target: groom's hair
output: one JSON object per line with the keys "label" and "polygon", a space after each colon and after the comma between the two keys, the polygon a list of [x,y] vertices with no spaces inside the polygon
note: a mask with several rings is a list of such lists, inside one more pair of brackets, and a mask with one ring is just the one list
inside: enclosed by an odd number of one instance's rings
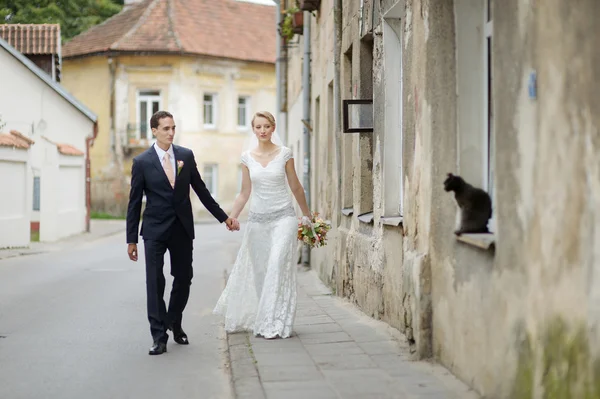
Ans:
{"label": "groom's hair", "polygon": [[170,113],[166,111],[157,111],[157,112],[153,114],[150,120],[150,127],[155,129],[158,128],[159,122],[160,120],[165,118],[169,118],[173,119],[173,115]]}

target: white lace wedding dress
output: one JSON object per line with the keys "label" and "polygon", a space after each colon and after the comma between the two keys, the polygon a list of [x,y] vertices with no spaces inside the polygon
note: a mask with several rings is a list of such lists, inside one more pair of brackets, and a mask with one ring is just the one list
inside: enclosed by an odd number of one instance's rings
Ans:
{"label": "white lace wedding dress", "polygon": [[285,173],[285,164],[292,156],[291,149],[282,146],[280,152],[264,167],[247,152],[242,155],[242,163],[248,167],[252,184],[249,214],[241,246],[226,286],[213,312],[225,316],[225,328],[227,332],[250,331],[255,335],[267,338],[281,337],[286,338],[291,335],[296,311],[297,284],[294,260],[297,244],[297,219]]}

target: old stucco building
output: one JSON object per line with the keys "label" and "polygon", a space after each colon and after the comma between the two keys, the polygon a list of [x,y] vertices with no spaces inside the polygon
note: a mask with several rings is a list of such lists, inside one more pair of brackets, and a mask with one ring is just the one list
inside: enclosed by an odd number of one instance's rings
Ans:
{"label": "old stucco building", "polygon": [[[599,36],[600,2],[583,0],[574,5],[569,0],[428,0],[338,1],[344,9],[335,8],[335,0],[323,0],[315,16],[305,13],[310,20],[311,79],[310,96],[311,151],[310,160],[312,208],[331,218],[335,227],[328,247],[311,251],[311,265],[325,281],[367,313],[403,331],[419,357],[433,357],[487,398],[600,398],[600,104],[596,87],[600,77],[600,51],[592,39]],[[489,224],[493,234],[454,237],[456,208],[453,196],[442,189],[447,172],[458,173],[469,182],[491,193],[495,213]],[[296,37],[299,43],[287,50],[287,129],[291,146],[302,147],[302,92],[301,66],[305,36]],[[374,133],[341,133],[342,99],[373,99]],[[304,154],[296,152],[300,166]]]}
{"label": "old stucco building", "polygon": [[[275,104],[275,7],[248,1],[230,0],[213,1],[191,0],[128,0],[122,12],[66,43],[63,48],[63,84],[99,116],[99,131],[92,150],[92,205],[94,210],[123,216],[127,202],[132,159],[154,142],[148,119],[159,109],[169,110],[174,116],[177,127],[176,143],[194,150],[199,170],[208,188],[224,209],[230,208],[241,184],[241,169],[239,158],[247,136],[251,133],[250,120],[252,113],[261,109],[273,109]],[[194,194],[192,199],[195,215],[208,215]]]}

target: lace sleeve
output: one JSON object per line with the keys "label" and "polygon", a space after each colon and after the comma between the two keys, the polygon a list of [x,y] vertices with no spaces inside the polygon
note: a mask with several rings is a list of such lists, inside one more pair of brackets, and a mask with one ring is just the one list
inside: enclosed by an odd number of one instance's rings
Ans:
{"label": "lace sleeve", "polygon": [[241,158],[241,163],[246,166],[248,167],[248,154],[247,152],[243,152]]}
{"label": "lace sleeve", "polygon": [[290,148],[284,147],[283,150],[284,152],[283,157],[285,162],[293,158],[293,154]]}

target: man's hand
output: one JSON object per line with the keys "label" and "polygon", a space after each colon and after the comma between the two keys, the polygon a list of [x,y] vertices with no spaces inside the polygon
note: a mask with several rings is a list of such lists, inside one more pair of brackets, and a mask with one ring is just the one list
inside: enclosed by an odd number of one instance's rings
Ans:
{"label": "man's hand", "polygon": [[138,259],[138,255],[137,244],[133,243],[129,243],[131,244],[128,244],[128,253],[130,260],[135,261],[139,260]]}
{"label": "man's hand", "polygon": [[236,231],[240,230],[240,226],[238,221],[237,220],[237,219],[229,217],[225,222],[228,230],[231,231]]}

